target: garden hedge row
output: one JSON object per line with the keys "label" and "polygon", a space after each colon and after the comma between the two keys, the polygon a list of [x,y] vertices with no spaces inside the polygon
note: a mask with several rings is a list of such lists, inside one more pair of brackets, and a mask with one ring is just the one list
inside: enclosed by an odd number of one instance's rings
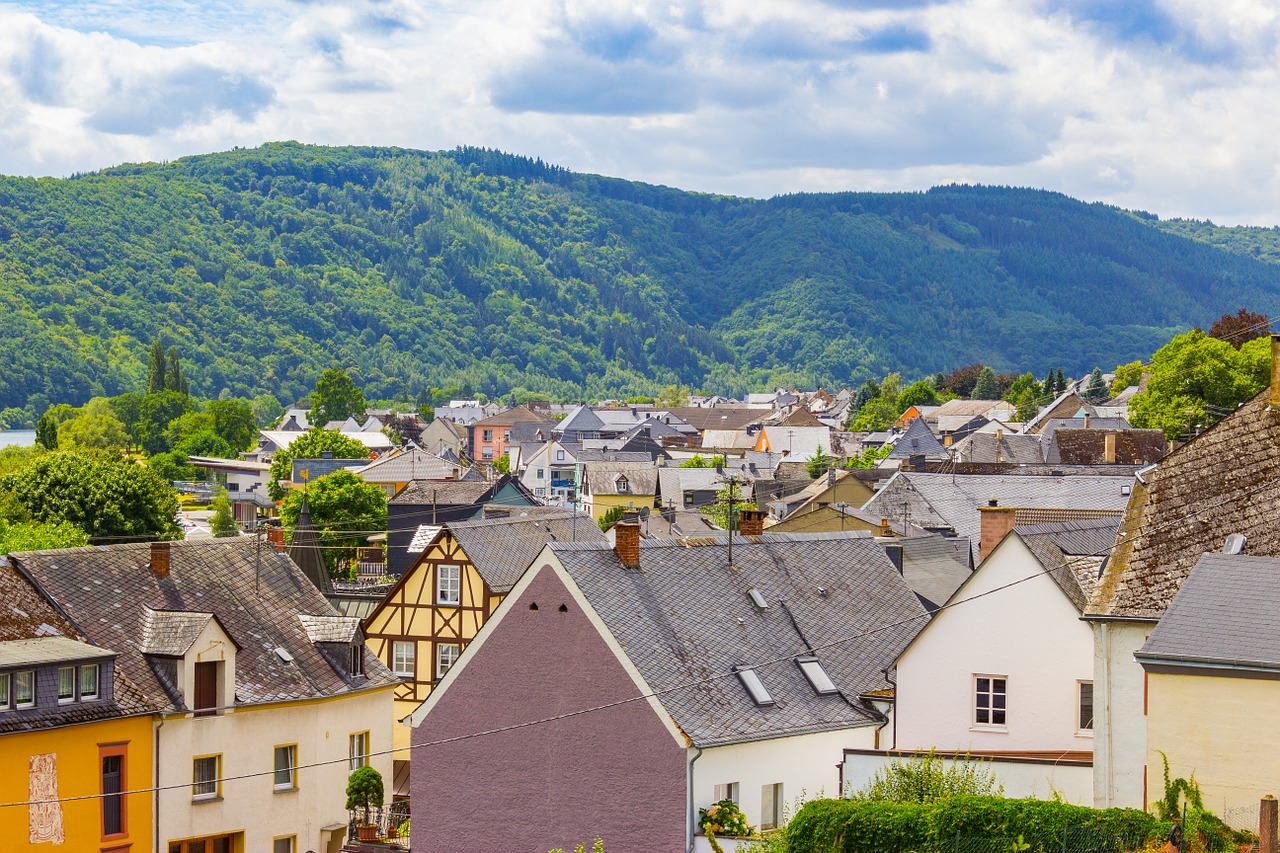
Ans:
{"label": "garden hedge row", "polygon": [[1029,853],[1072,853],[1084,838],[1089,838],[1088,848],[1137,849],[1150,839],[1166,838],[1170,826],[1137,809],[1095,809],[1057,801],[992,797],[962,796],[921,804],[849,800],[816,800],[805,804],[786,828],[789,853],[950,853],[957,849],[956,839],[1015,839],[1021,835]]}

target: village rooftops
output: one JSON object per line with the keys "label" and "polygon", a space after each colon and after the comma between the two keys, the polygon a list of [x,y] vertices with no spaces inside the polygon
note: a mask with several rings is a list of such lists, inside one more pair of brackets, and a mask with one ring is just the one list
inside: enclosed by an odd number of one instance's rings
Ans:
{"label": "village rooftops", "polygon": [[[888,686],[883,672],[927,620],[926,613],[875,540],[850,534],[768,534],[734,537],[732,569],[727,563],[726,536],[639,541],[639,568],[626,568],[609,545],[555,542],[549,545],[672,718],[695,746],[704,747],[881,723],[884,718],[857,697]],[[836,690],[820,693],[801,670],[799,660],[816,659]],[[752,670],[771,701],[754,700],[738,670]]]}
{"label": "village rooftops", "polygon": [[1105,518],[1016,526],[1013,531],[1018,534],[1078,610],[1084,612],[1090,595],[1097,584],[1099,571],[1115,541],[1120,518]]}

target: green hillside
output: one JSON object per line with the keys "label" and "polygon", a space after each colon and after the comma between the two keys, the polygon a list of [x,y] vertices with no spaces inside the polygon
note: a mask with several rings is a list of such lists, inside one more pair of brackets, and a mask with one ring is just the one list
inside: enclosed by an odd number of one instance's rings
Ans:
{"label": "green hillside", "polygon": [[431,386],[458,384],[496,396],[518,387],[572,398],[637,393],[675,382],[732,394],[781,382],[847,384],[897,369],[914,376],[981,360],[1000,370],[1064,367],[1073,374],[1147,356],[1176,332],[1244,305],[1270,314],[1280,303],[1280,267],[1155,228],[1141,216],[1036,190],[946,186],[925,193],[794,195],[762,201],[711,196],[564,171],[532,160],[480,149],[432,153],[383,148],[326,148],[280,143],[166,163],[123,166],[64,180],[0,177],[0,408],[43,405],[142,388],[147,349],[157,336],[180,349],[193,393],[207,397],[272,393],[286,401],[306,393],[326,366],[348,367],[371,399],[411,398]]}

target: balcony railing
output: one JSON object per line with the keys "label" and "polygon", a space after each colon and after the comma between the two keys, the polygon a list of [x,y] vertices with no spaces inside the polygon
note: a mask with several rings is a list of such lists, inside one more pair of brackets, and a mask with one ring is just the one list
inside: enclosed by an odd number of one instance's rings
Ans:
{"label": "balcony railing", "polygon": [[410,821],[408,803],[395,803],[388,806],[369,810],[367,822],[363,808],[350,812],[347,840],[343,849],[350,851],[398,850],[403,851],[410,850]]}

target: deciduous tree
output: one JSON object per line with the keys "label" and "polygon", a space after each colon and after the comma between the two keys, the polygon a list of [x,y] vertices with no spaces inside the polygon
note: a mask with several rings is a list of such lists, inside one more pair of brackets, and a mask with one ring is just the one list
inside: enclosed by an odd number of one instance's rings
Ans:
{"label": "deciduous tree", "polygon": [[[385,492],[378,486],[367,483],[358,475],[348,471],[341,470],[309,482],[305,494],[312,523],[331,575],[340,575],[344,567],[354,562],[357,547],[373,533],[387,529],[387,501]],[[301,490],[292,490],[284,498],[281,508],[281,519],[285,528],[291,530],[298,524],[304,494]]]}
{"label": "deciduous tree", "polygon": [[321,427],[332,421],[344,421],[351,416],[362,421],[366,415],[366,405],[363,393],[348,374],[342,370],[332,368],[325,371],[316,383],[310,419],[313,424]]}
{"label": "deciduous tree", "polygon": [[318,458],[325,452],[331,452],[334,458],[347,459],[369,459],[369,451],[361,442],[334,432],[313,428],[292,441],[288,446],[273,455],[269,476],[268,493],[273,500],[281,500],[285,494],[278,481],[292,479],[292,465],[295,458]]}

